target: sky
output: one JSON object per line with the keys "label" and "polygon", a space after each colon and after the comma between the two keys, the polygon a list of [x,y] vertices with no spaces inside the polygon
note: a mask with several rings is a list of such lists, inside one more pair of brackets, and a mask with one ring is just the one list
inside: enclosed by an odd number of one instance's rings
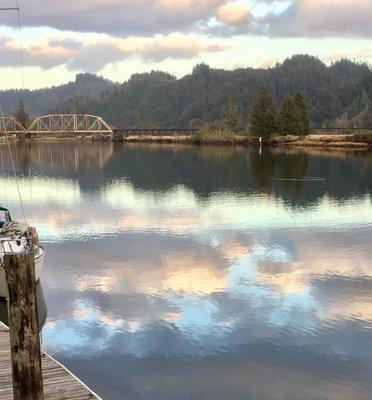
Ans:
{"label": "sky", "polygon": [[[122,82],[128,80],[132,74],[154,70],[166,71],[180,77],[190,73],[195,65],[202,62],[216,68],[232,69],[250,67],[269,68],[295,54],[312,54],[329,63],[345,58],[362,62],[372,63],[372,0],[62,0],[18,0],[22,30],[18,31],[18,17],[16,11],[0,11],[0,89],[21,88],[39,88],[62,84],[75,79],[76,74],[82,72],[96,73],[112,80]],[[16,0],[0,0],[0,8],[17,6]],[[22,76],[20,50],[20,41],[23,47],[24,83]]]}

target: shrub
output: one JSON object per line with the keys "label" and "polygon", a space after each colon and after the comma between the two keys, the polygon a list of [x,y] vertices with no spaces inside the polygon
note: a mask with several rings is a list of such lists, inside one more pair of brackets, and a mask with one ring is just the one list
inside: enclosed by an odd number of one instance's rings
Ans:
{"label": "shrub", "polygon": [[353,134],[353,142],[364,143],[372,144],[372,132],[360,132]]}

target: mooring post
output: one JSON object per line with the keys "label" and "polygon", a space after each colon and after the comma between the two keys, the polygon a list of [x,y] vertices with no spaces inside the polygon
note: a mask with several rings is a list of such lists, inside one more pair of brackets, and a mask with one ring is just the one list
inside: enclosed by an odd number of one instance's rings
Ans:
{"label": "mooring post", "polygon": [[41,354],[39,332],[36,303],[36,285],[34,255],[31,251],[26,253],[4,254],[4,261],[8,290],[8,307],[13,383],[14,400],[44,400],[41,361]]}

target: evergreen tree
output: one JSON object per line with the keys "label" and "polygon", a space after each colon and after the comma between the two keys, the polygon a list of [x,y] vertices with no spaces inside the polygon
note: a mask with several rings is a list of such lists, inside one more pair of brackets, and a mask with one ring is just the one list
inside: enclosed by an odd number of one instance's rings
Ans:
{"label": "evergreen tree", "polygon": [[288,134],[297,135],[302,134],[303,130],[302,120],[301,113],[298,107],[294,98],[290,93],[286,93],[279,113],[279,125],[280,133],[284,135]]}
{"label": "evergreen tree", "polygon": [[371,102],[367,92],[363,90],[362,97],[363,108],[360,114],[359,121],[359,126],[365,128],[370,128],[372,125],[372,102]]}
{"label": "evergreen tree", "polygon": [[238,120],[237,111],[236,101],[234,96],[232,94],[229,99],[228,107],[227,124],[229,128],[233,130],[234,129],[236,128]]}
{"label": "evergreen tree", "polygon": [[24,104],[22,100],[20,101],[19,101],[18,105],[15,111],[15,116],[19,123],[25,128],[29,127],[28,126],[29,120],[29,115],[26,113]]}
{"label": "evergreen tree", "polygon": [[[75,81],[61,86],[31,91],[22,91],[12,90],[0,91],[0,102],[5,114],[13,114],[20,98],[24,100],[30,113],[40,115],[52,112],[63,113],[79,112],[100,115],[108,122],[121,127],[186,127],[190,120],[197,119],[204,123],[227,120],[229,109],[228,104],[229,96],[234,92],[236,107],[238,111],[238,126],[248,123],[258,88],[265,85],[273,89],[271,93],[275,104],[279,104],[285,92],[295,93],[299,91],[304,96],[313,127],[337,126],[337,117],[347,116],[352,126],[372,126],[372,107],[368,106],[368,99],[372,100],[372,69],[366,64],[342,60],[329,66],[314,57],[299,54],[268,70],[248,68],[227,71],[211,68],[204,64],[197,65],[191,74],[178,79],[169,74],[156,71],[143,74],[136,74],[124,84],[117,84],[89,74],[79,74]],[[251,110],[245,116],[241,115],[241,110]]]}
{"label": "evergreen tree", "polygon": [[310,121],[308,113],[306,107],[303,95],[299,93],[297,93],[294,98],[296,104],[299,112],[300,113],[301,125],[301,134],[305,135],[309,134],[310,130]]}
{"label": "evergreen tree", "polygon": [[250,131],[252,135],[267,138],[275,132],[277,128],[277,121],[276,112],[273,101],[269,93],[266,88],[262,88],[254,103],[251,114],[250,119]]}
{"label": "evergreen tree", "polygon": [[352,126],[352,121],[348,113],[343,113],[341,117],[333,121],[330,125],[333,127],[345,129],[346,128],[351,128]]}

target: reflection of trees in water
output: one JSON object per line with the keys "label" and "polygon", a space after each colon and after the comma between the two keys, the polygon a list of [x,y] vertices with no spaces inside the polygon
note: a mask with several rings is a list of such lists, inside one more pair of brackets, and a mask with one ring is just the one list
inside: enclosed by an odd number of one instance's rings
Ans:
{"label": "reflection of trees in water", "polygon": [[283,181],[283,187],[285,191],[289,194],[294,193],[299,193],[303,187],[303,183],[302,179],[306,176],[309,164],[309,157],[306,153],[300,152],[299,153],[287,155],[282,153],[277,154],[275,158],[279,176],[283,179],[289,179]]}
{"label": "reflection of trees in water", "polygon": [[[258,153],[247,155],[252,178],[253,187],[260,192],[267,193],[271,191],[282,198],[290,206],[306,206],[316,203],[326,195],[340,201],[346,200],[352,197],[358,197],[372,193],[372,156],[369,152],[345,153],[327,153],[317,150],[292,149],[288,150],[278,149],[269,150],[265,149],[260,157]],[[324,180],[302,180],[306,177],[322,178]]]}
{"label": "reflection of trees in water", "polygon": [[[180,183],[191,189],[200,197],[207,197],[214,193],[228,190],[248,194],[253,192],[274,193],[285,200],[288,204],[304,206],[317,202],[327,194],[337,200],[344,200],[354,196],[359,196],[370,193],[372,178],[371,160],[367,153],[360,153],[356,156],[320,153],[312,155],[302,149],[287,151],[279,149],[270,150],[264,149],[261,156],[257,149],[250,149],[229,147],[157,146],[130,146],[118,153],[106,164],[105,175],[118,179],[124,176],[137,188],[144,190],[165,191]],[[325,178],[325,181],[300,181],[305,176]],[[294,180],[280,181],[275,178],[290,179]]]}
{"label": "reflection of trees in water", "polygon": [[[103,169],[106,162],[114,155],[116,146],[113,142],[99,143],[67,141],[65,142],[26,142],[12,147],[17,173],[20,177],[37,176],[45,176],[59,178],[66,178],[78,180],[83,189],[92,190],[104,184]],[[0,147],[0,156],[4,162],[6,174],[12,175],[11,164],[8,148],[4,146]]]}
{"label": "reflection of trees in water", "polygon": [[267,192],[271,191],[273,178],[274,177],[275,161],[272,155],[269,150],[264,149],[261,155],[259,152],[253,152],[247,153],[247,157],[249,168],[251,174],[253,186],[255,190],[262,192]]}
{"label": "reflection of trees in water", "polygon": [[279,177],[284,180],[278,183],[282,185],[281,196],[285,201],[293,206],[304,205],[311,203],[311,198],[309,193],[306,197],[303,197],[302,193],[304,193],[304,186],[307,185],[313,189],[318,190],[318,194],[316,195],[316,199],[321,198],[324,194],[324,182],[320,181],[303,181],[303,178],[307,176],[307,172],[309,168],[309,156],[303,152],[292,154],[286,154],[280,153],[276,155],[276,163]]}
{"label": "reflection of trees in water", "polygon": [[[28,176],[29,171],[34,175],[76,180],[83,191],[99,191],[113,181],[125,179],[138,189],[149,191],[167,191],[180,184],[191,189],[200,198],[207,197],[214,193],[225,191],[248,194],[253,192],[272,193],[283,198],[288,204],[305,206],[316,202],[327,194],[336,199],[341,200],[370,193],[372,189],[372,154],[365,152],[359,152],[354,155],[349,153],[322,153],[318,150],[286,149],[264,149],[261,156],[257,149],[249,149],[238,147],[186,146],[136,144],[69,142],[57,142],[53,143],[31,143],[15,146],[15,158],[18,174]],[[9,157],[5,147],[0,147],[5,167],[5,175],[12,176]],[[303,176],[325,177],[326,182],[301,182]],[[276,178],[293,179],[281,181]]]}
{"label": "reflection of trees in water", "polygon": [[[252,152],[247,154],[248,161],[254,189],[260,192],[267,193],[274,191],[282,196],[291,196],[300,193],[304,183],[301,179],[305,177],[309,166],[309,156],[303,152],[299,152],[288,154],[281,152],[264,149],[261,154],[257,152]],[[277,178],[283,179],[277,182]]]}

